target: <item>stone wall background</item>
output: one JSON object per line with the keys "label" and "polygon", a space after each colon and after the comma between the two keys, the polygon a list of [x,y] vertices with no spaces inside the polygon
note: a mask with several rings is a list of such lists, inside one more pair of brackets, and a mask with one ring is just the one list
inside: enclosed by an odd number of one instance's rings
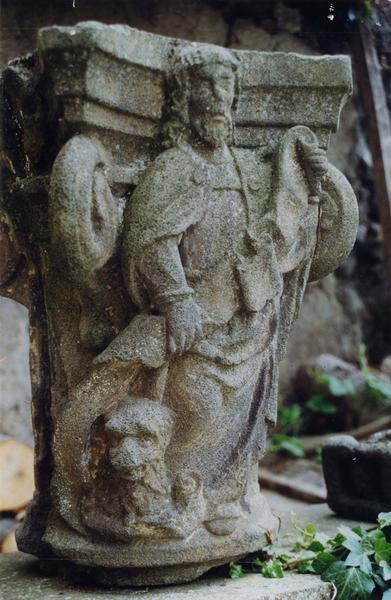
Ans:
{"label": "stone wall background", "polygon": [[[160,34],[219,44],[234,48],[274,51],[291,51],[307,54],[350,53],[347,28],[354,15],[346,2],[330,4],[322,1],[292,2],[249,0],[163,0],[119,0],[108,2],[104,0],[36,0],[33,4],[2,0],[0,65],[2,69],[10,59],[34,49],[37,29],[54,24],[71,25],[83,20],[94,20],[109,23],[122,23]],[[298,365],[323,352],[328,352],[350,361],[355,361],[358,343],[366,342],[371,362],[377,365],[386,354],[391,354],[391,313],[385,271],[380,229],[371,173],[372,159],[367,145],[365,119],[356,87],[355,95],[343,111],[340,131],[334,136],[329,153],[330,160],[347,175],[357,194],[360,206],[360,228],[357,242],[351,257],[337,272],[318,283],[309,285],[299,319],[290,340],[287,356],[281,367],[281,389],[285,391]],[[30,383],[28,371],[28,322],[25,308],[0,297],[0,431],[31,443],[32,439],[29,413]],[[380,52],[389,57],[391,33],[391,17],[381,14],[374,24],[377,28]],[[391,99],[389,70],[385,69],[388,95]]]}

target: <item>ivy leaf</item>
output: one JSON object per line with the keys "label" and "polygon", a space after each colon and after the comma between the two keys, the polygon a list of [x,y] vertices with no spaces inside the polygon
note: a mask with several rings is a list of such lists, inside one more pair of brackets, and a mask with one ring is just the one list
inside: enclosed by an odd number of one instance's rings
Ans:
{"label": "ivy leaf", "polygon": [[343,525],[338,528],[338,532],[341,533],[344,538],[343,542],[342,540],[342,545],[350,549],[350,545],[353,545],[360,542],[361,539],[359,535],[352,529],[346,526]]}
{"label": "ivy leaf", "polygon": [[335,561],[321,576],[322,580],[334,583],[337,588],[337,600],[350,600],[354,599],[365,600],[369,599],[371,594],[375,587],[375,584],[372,578],[361,570],[355,567],[348,567],[341,561]]}
{"label": "ivy leaf", "polygon": [[339,530],[346,539],[341,544],[350,551],[350,552],[345,561],[345,565],[352,567],[359,567],[364,573],[369,574],[372,572],[372,566],[368,556],[374,553],[373,545],[369,537],[365,536],[363,538],[351,529],[345,526],[341,526]]}
{"label": "ivy leaf", "polygon": [[354,386],[352,382],[348,380],[344,380],[332,375],[316,371],[312,371],[311,375],[316,382],[326,386],[330,394],[337,397],[344,396],[355,395],[355,390]]}
{"label": "ivy leaf", "polygon": [[296,569],[298,573],[304,574],[305,573],[312,573],[316,574],[317,573],[314,566],[313,561],[314,560],[307,560],[298,564]]}
{"label": "ivy leaf", "polygon": [[259,557],[258,557],[251,562],[253,563],[251,563],[254,568],[258,570],[261,570],[264,564],[264,561],[261,561]]}
{"label": "ivy leaf", "polygon": [[353,526],[355,527],[351,527],[352,531],[356,533],[359,537],[363,538],[366,534],[365,530],[363,530],[361,526]]}
{"label": "ivy leaf", "polygon": [[360,570],[366,574],[370,575],[372,571],[372,567],[371,562],[366,554],[362,554],[351,552],[345,560],[345,565],[352,567],[359,567]]}
{"label": "ivy leaf", "polygon": [[309,546],[308,549],[310,551],[316,552],[320,552],[324,550],[324,544],[323,544],[319,541],[315,539]]}
{"label": "ivy leaf", "polygon": [[278,420],[279,426],[283,433],[288,434],[296,434],[300,428],[300,424],[302,413],[302,409],[299,404],[295,403],[290,405],[280,407],[278,413]]}
{"label": "ivy leaf", "polygon": [[389,383],[383,380],[378,376],[374,373],[369,370],[364,374],[367,390],[374,399],[384,403],[385,401],[388,405],[391,398],[391,387]]}
{"label": "ivy leaf", "polygon": [[375,583],[379,590],[383,591],[383,592],[389,589],[389,585],[385,582],[381,574],[377,573],[378,572],[373,572],[372,576]]}
{"label": "ivy leaf", "polygon": [[233,562],[232,561],[229,565],[229,574],[230,578],[235,579],[241,578],[245,576],[245,573],[241,565]]}
{"label": "ivy leaf", "polygon": [[335,562],[336,558],[331,554],[327,552],[318,553],[313,562],[314,569],[317,574],[321,574],[329,568],[331,564]]}
{"label": "ivy leaf", "polygon": [[324,549],[330,542],[331,541],[328,535],[322,532],[317,532],[315,536],[315,540],[321,543],[323,545]]}
{"label": "ivy leaf", "polygon": [[388,513],[383,512],[378,514],[378,522],[380,526],[381,530],[382,529],[386,527],[391,526],[391,512],[386,512]]}
{"label": "ivy leaf", "polygon": [[278,559],[273,561],[265,562],[261,568],[261,572],[264,577],[269,578],[283,578],[284,576],[282,563]]}
{"label": "ivy leaf", "polygon": [[382,577],[384,581],[390,581],[391,579],[391,565],[386,560],[382,560],[379,564],[380,568],[381,566],[381,571]]}
{"label": "ivy leaf", "polygon": [[[304,526],[303,533],[303,539],[305,543],[307,543],[312,544],[314,539],[317,532],[316,528],[314,524],[309,522]],[[309,547],[308,550],[310,549]]]}
{"label": "ivy leaf", "polygon": [[388,543],[385,536],[383,532],[382,535],[378,537],[375,541],[374,545],[375,553],[375,561],[381,565],[381,561],[390,562],[391,556],[391,543]]}
{"label": "ivy leaf", "polygon": [[335,537],[329,540],[329,544],[332,548],[336,549],[342,546],[342,545],[345,540],[345,538],[343,534],[341,533],[337,533]]}
{"label": "ivy leaf", "polygon": [[337,397],[342,396],[353,395],[355,394],[355,390],[354,386],[352,382],[348,380],[343,380],[333,376],[329,376],[329,380],[328,384],[329,390],[332,395]]}
{"label": "ivy leaf", "polygon": [[306,403],[307,408],[308,408],[313,412],[326,415],[331,415],[336,413],[337,409],[336,405],[322,394],[316,394],[312,395]]}

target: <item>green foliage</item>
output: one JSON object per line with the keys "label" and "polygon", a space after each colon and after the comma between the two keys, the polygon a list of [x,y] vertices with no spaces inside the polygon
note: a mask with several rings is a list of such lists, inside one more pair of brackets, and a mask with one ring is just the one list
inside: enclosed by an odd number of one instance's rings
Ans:
{"label": "green foliage", "polygon": [[345,565],[355,567],[359,567],[361,571],[367,574],[370,574],[372,569],[371,562],[369,558],[375,552],[373,543],[368,536],[361,536],[347,527],[343,526],[338,530],[341,532],[345,539],[342,543],[343,547],[350,551],[345,560]]}
{"label": "green foliage", "polygon": [[[310,415],[317,415],[322,417],[322,422],[329,417],[334,417],[338,412],[338,403],[340,398],[356,396],[359,401],[371,401],[377,406],[382,407],[386,406],[391,407],[391,386],[385,378],[369,367],[366,356],[366,347],[361,344],[358,349],[358,360],[364,381],[364,386],[357,390],[351,380],[320,372],[311,368],[308,373],[313,380],[319,385],[319,391],[311,396],[303,405],[296,403],[279,407],[278,420],[279,432],[272,437],[269,448],[270,452],[286,453],[297,458],[305,458],[305,450],[300,440],[296,437],[302,429],[302,425]],[[321,456],[319,451],[314,459],[321,464]]]}
{"label": "green foliage", "polygon": [[386,527],[390,527],[391,525],[391,512],[386,512],[388,513],[383,512],[378,515],[378,521],[381,529],[383,529]]}
{"label": "green foliage", "polygon": [[231,562],[229,565],[229,574],[230,578],[235,579],[237,579],[245,576],[245,572],[241,564],[236,564],[238,563]]}
{"label": "green foliage", "polygon": [[383,532],[375,540],[374,546],[375,556],[375,560],[379,565],[384,561],[391,564],[391,544],[387,541],[385,536]]}
{"label": "green foliage", "polygon": [[306,402],[306,406],[313,412],[327,415],[331,415],[337,413],[337,407],[334,402],[330,400],[322,394],[315,394]]}
{"label": "green foliage", "polygon": [[354,386],[352,382],[348,380],[344,380],[333,375],[328,374],[319,372],[313,369],[309,372],[314,381],[324,386],[330,395],[336,397],[350,396],[355,394],[355,390]]}
{"label": "green foliage", "polygon": [[350,528],[342,525],[334,537],[330,537],[318,531],[313,523],[308,523],[304,526],[300,525],[296,517],[292,516],[292,523],[298,535],[291,543],[289,547],[272,544],[266,547],[260,555],[249,562],[244,561],[239,564],[230,563],[230,577],[241,577],[248,572],[260,572],[264,577],[281,578],[286,570],[293,570],[300,573],[314,573],[320,575],[322,580],[334,583],[337,591],[336,600],[364,600],[375,597],[384,600],[391,600],[391,544],[387,540],[384,529],[391,526],[391,513],[380,513],[377,526],[367,530],[358,526]]}
{"label": "green foliage", "polygon": [[360,366],[361,372],[364,378],[367,396],[371,399],[380,404],[391,405],[391,386],[385,380],[380,377],[369,367],[366,355],[366,348],[364,344],[360,344],[358,350],[358,359]]}
{"label": "green foliage", "polygon": [[325,551],[320,551],[317,555],[313,560],[312,563],[315,573],[321,574],[327,570],[336,560],[335,556],[329,552]]}
{"label": "green foliage", "polygon": [[324,391],[313,395],[306,401],[306,408],[311,412],[328,416],[336,415],[337,411],[337,406],[335,399],[342,397],[350,396],[354,395],[355,391],[354,387],[351,381],[341,379],[333,375],[322,373],[313,369],[310,369],[309,374],[314,381],[322,386]]}
{"label": "green foliage", "polygon": [[270,560],[272,561],[267,561],[262,564],[260,568],[261,568],[261,573],[264,577],[269,578],[283,578],[284,575],[283,570],[283,563],[279,560]]}
{"label": "green foliage", "polygon": [[293,405],[282,406],[279,408],[278,421],[281,433],[277,433],[272,436],[269,448],[269,452],[286,453],[297,458],[301,458],[305,456],[305,451],[301,442],[293,434],[297,433],[300,427],[302,412],[301,406],[298,404],[291,404]]}
{"label": "green foliage", "polygon": [[302,443],[299,439],[295,437],[282,434],[274,434],[272,437],[270,446],[269,447],[269,451],[274,452],[284,452],[289,454],[297,458],[303,458],[305,455],[305,451],[304,447]]}
{"label": "green foliage", "polygon": [[383,380],[370,370],[363,374],[365,378],[366,392],[368,397],[376,402],[376,403],[385,405],[386,406],[390,406],[391,402],[391,387],[388,382]]}
{"label": "green foliage", "polygon": [[322,449],[321,447],[317,447],[314,454],[313,461],[317,464],[321,465],[322,463]]}
{"label": "green foliage", "polygon": [[363,7],[365,16],[370,20],[372,19],[372,15],[373,9],[372,5],[371,0],[363,0]]}
{"label": "green foliage", "polygon": [[332,375],[320,372],[314,369],[310,370],[309,374],[314,381],[322,386],[324,390],[312,396],[306,403],[306,407],[312,412],[327,415],[334,415],[337,411],[337,406],[335,399],[342,397],[353,396],[359,394],[364,396],[364,400],[371,401],[380,406],[391,406],[391,386],[388,381],[377,374],[376,371],[370,368],[366,356],[366,348],[364,344],[360,344],[358,348],[358,360],[364,381],[364,388],[363,392],[357,392],[352,382]]}
{"label": "green foliage", "polygon": [[283,434],[291,435],[297,434],[299,429],[302,416],[302,407],[297,403],[289,405],[279,407],[278,415],[278,419],[279,427]]}
{"label": "green foliage", "polygon": [[364,600],[370,597],[375,587],[375,583],[371,577],[357,567],[346,568],[346,564],[341,561],[335,561],[322,575],[322,580],[334,583],[338,591],[337,596],[337,600],[347,600],[360,599]]}

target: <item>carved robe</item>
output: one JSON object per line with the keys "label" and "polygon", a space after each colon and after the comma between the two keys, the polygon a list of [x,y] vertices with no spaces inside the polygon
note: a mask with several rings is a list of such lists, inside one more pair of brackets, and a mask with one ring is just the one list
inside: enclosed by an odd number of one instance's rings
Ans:
{"label": "carved robe", "polygon": [[[167,458],[174,471],[179,467],[190,472],[208,472],[206,487],[210,486],[216,501],[216,488],[222,486],[221,497],[226,493],[223,482],[227,477],[227,467],[233,462],[239,466],[232,476],[240,481],[240,472],[249,468],[250,462],[259,458],[259,451],[251,456],[255,445],[262,453],[264,422],[276,423],[277,352],[281,350],[301,300],[316,245],[319,208],[307,203],[308,192],[304,185],[305,205],[298,217],[288,206],[278,206],[287,198],[271,189],[272,162],[268,156],[258,161],[247,150],[233,150],[231,159],[216,165],[205,160],[190,146],[184,145],[162,153],[147,171],[132,197],[125,212],[123,252],[124,278],[132,299],[142,311],[160,310],[165,302],[192,296],[200,308],[204,335],[182,356],[174,356],[170,359],[163,401],[179,415]],[[275,213],[287,211],[288,231],[278,225]],[[298,222],[292,236],[295,217]],[[285,302],[285,296],[289,297],[289,307]],[[202,467],[210,462],[208,470]]]}

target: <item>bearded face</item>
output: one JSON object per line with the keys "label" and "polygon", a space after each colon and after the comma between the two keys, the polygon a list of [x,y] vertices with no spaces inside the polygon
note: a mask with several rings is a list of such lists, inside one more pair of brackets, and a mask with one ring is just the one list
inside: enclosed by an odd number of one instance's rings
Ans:
{"label": "bearded face", "polygon": [[189,115],[191,124],[195,133],[200,140],[212,147],[220,147],[230,142],[232,130],[232,117],[231,113],[235,92],[235,75],[230,67],[218,64],[210,64],[202,67],[191,80],[191,90],[189,102]]}

